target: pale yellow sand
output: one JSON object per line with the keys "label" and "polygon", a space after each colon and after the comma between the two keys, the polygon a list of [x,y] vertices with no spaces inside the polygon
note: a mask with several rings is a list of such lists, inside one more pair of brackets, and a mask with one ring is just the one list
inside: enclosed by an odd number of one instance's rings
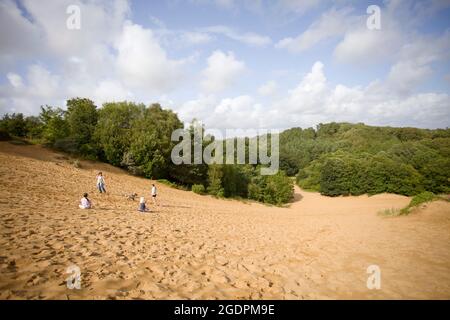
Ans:
{"label": "pale yellow sand", "polygon": [[[302,299],[441,298],[450,299],[450,204],[442,201],[431,203],[409,216],[392,218],[380,217],[376,212],[388,208],[400,208],[408,204],[410,198],[393,195],[330,198],[296,189],[295,202],[287,209],[229,200],[220,200],[174,189],[158,184],[160,207],[151,207],[154,212],[143,214],[136,211],[139,202],[127,201],[121,194],[135,192],[149,199],[151,181],[131,176],[111,166],[83,161],[81,170],[59,155],[37,146],[15,146],[2,141],[0,148],[0,299],[76,299],[80,298],[161,299]],[[66,287],[66,268],[74,263],[81,268],[81,290],[71,290]],[[381,270],[381,290],[369,290],[366,285],[368,275],[365,271],[369,265],[378,265]],[[95,177],[97,169],[104,172],[109,194],[101,195],[95,191]],[[81,210],[76,207],[83,192],[89,192],[95,206],[94,210]]]}

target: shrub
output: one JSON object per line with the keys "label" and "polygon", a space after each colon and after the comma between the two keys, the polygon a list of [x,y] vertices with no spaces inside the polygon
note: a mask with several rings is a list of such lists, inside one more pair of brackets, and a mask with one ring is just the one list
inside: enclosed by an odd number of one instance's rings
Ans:
{"label": "shrub", "polygon": [[429,202],[434,200],[437,198],[435,194],[431,192],[425,191],[413,197],[409,205],[410,207],[417,206],[423,203]]}
{"label": "shrub", "polygon": [[413,197],[410,202],[409,205],[401,210],[400,214],[405,215],[409,214],[412,210],[414,208],[424,203],[433,201],[440,198],[435,195],[435,194],[431,192],[425,191]]}
{"label": "shrub", "polygon": [[75,159],[72,163],[75,168],[80,168],[82,167],[81,162],[77,159]]}
{"label": "shrub", "polygon": [[7,131],[0,129],[0,141],[7,141],[11,140],[11,137]]}
{"label": "shrub", "polygon": [[192,191],[195,193],[200,194],[202,195],[206,193],[205,187],[203,185],[199,184],[196,184],[192,186]]}
{"label": "shrub", "polygon": [[70,137],[66,137],[68,138],[64,138],[56,140],[54,144],[54,148],[61,151],[66,152],[70,154],[77,154],[79,149],[78,144],[76,140]]}

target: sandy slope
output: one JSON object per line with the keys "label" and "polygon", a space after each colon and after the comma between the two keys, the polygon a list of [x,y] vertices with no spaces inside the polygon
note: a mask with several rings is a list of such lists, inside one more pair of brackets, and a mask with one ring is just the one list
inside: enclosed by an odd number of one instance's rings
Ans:
{"label": "sandy slope", "polygon": [[[160,299],[183,298],[203,299],[219,298],[270,299],[363,298],[450,298],[450,203],[435,202],[407,217],[386,218],[376,215],[380,209],[402,207],[410,201],[407,197],[388,195],[330,198],[296,189],[295,202],[288,208],[269,207],[260,204],[218,199],[173,189],[159,185],[161,206],[146,215],[136,212],[137,202],[126,201],[122,194],[134,191],[149,196],[150,180],[129,176],[118,169],[104,164],[82,162],[82,169],[77,169],[59,155],[37,146],[15,146],[2,141],[0,148],[0,298],[16,299],[133,298]],[[81,268],[82,290],[71,290],[66,287],[66,268],[74,263]],[[373,263],[381,268],[381,290],[367,290],[367,267]],[[95,192],[95,174],[98,169],[105,172],[108,194],[100,195]],[[96,209],[85,211],[77,209],[78,200],[85,191],[90,193]]]}

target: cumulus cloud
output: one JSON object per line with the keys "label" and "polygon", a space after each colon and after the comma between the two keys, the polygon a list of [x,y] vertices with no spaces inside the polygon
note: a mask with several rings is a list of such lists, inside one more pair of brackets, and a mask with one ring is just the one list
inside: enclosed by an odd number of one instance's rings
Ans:
{"label": "cumulus cloud", "polygon": [[132,87],[143,88],[152,91],[163,91],[172,87],[176,84],[180,76],[179,68],[182,66],[183,62],[169,59],[154,37],[152,31],[135,24],[127,23],[124,27],[122,32],[115,45],[118,52],[117,61],[117,66],[119,74],[126,84]]}
{"label": "cumulus cloud", "polygon": [[245,63],[236,59],[234,53],[230,51],[227,53],[217,50],[211,54],[207,60],[207,66],[202,73],[204,79],[201,84],[202,88],[207,92],[219,92],[225,90],[236,82],[238,76],[240,76],[245,70]]}
{"label": "cumulus cloud", "polygon": [[313,126],[321,122],[341,121],[356,122],[363,122],[374,125],[382,125],[428,127],[447,127],[450,116],[450,98],[448,94],[431,92],[402,94],[390,86],[389,77],[384,81],[376,81],[366,86],[360,86],[350,87],[343,84],[332,85],[326,78],[324,64],[318,61],[293,89],[289,90],[283,99],[276,100],[265,105],[250,95],[243,95],[232,98],[225,98],[219,99],[213,96],[203,96],[185,103],[180,109],[180,117],[187,121],[195,117],[204,120],[207,127],[223,129],[230,128],[270,128],[281,129],[297,126],[306,127]]}
{"label": "cumulus cloud", "polygon": [[275,94],[277,90],[278,87],[276,82],[274,81],[269,81],[265,83],[258,88],[258,93],[263,96],[271,96]]}
{"label": "cumulus cloud", "polygon": [[19,9],[12,0],[5,0],[0,3],[0,64],[10,63],[13,59],[27,57],[35,55],[41,50],[41,46],[39,46],[39,28],[24,17]]}
{"label": "cumulus cloud", "polygon": [[334,8],[322,14],[320,18],[312,23],[303,33],[294,38],[290,37],[280,40],[276,45],[277,48],[287,49],[288,50],[295,53],[299,53],[308,49],[327,39],[344,34],[357,19],[356,17],[352,17],[350,14],[352,10],[348,8],[337,9]]}
{"label": "cumulus cloud", "polygon": [[[151,30],[126,20],[129,13],[129,6],[126,0],[104,1],[61,1],[57,2],[45,0],[39,2],[24,0],[20,8],[12,1],[2,2],[0,24],[9,23],[0,30],[1,41],[8,45],[0,48],[0,67],[5,70],[4,78],[8,81],[0,85],[0,109],[2,113],[12,111],[36,114],[43,103],[64,106],[64,99],[76,96],[90,97],[99,105],[105,101],[147,97],[160,93],[169,91],[177,85],[182,77],[183,66],[190,62],[189,58],[176,60],[170,58]],[[79,5],[81,12],[81,30],[66,29],[66,9],[69,4]],[[15,65],[7,57],[22,58],[32,58],[36,61],[44,60],[51,61],[51,67],[42,62],[23,65],[26,73],[22,75],[14,71]],[[190,35],[190,41],[200,41],[194,35]]]}

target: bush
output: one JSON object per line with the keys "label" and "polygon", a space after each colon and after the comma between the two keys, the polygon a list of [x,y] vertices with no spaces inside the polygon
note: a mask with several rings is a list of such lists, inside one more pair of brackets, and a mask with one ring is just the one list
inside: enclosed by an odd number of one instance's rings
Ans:
{"label": "bush", "polygon": [[437,197],[434,193],[426,191],[425,191],[413,197],[409,205],[411,207],[417,206],[423,203],[429,202],[435,200]]}
{"label": "bush", "polygon": [[58,150],[71,154],[77,154],[79,149],[77,141],[74,138],[68,137],[56,140],[53,146]]}
{"label": "bush", "polygon": [[200,194],[202,195],[206,193],[205,187],[204,186],[199,184],[196,184],[192,186],[192,191],[195,193]]}
{"label": "bush", "polygon": [[75,168],[82,168],[81,162],[77,159],[75,159],[72,163]]}
{"label": "bush", "polygon": [[433,201],[440,198],[435,195],[435,194],[431,192],[425,191],[413,197],[410,202],[408,206],[404,208],[400,211],[400,214],[405,215],[409,214],[412,210],[414,208],[424,203]]}
{"label": "bush", "polygon": [[0,141],[8,141],[12,139],[8,132],[4,130],[0,129]]}
{"label": "bush", "polygon": [[266,187],[264,191],[264,202],[277,205],[281,205],[287,203],[292,199],[294,191],[293,182],[283,171],[279,171],[277,174],[273,175],[267,176],[267,182]]}

